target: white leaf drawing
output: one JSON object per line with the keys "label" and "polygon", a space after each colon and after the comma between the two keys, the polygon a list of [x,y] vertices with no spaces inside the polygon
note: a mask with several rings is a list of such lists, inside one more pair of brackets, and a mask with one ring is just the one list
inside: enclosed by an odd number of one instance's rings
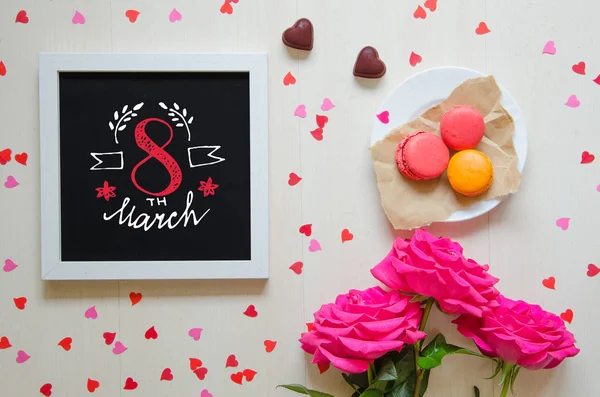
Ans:
{"label": "white leaf drawing", "polygon": [[114,119],[117,120],[118,120],[119,116],[119,115],[118,111],[115,111],[114,114]]}
{"label": "white leaf drawing", "polygon": [[176,110],[179,110],[180,108],[178,104],[177,103],[173,103],[175,104],[173,105]]}
{"label": "white leaf drawing", "polygon": [[188,119],[188,124],[192,124],[194,117],[193,116]]}
{"label": "white leaf drawing", "polygon": [[168,115],[172,117],[176,115],[175,114],[171,112],[169,112]]}
{"label": "white leaf drawing", "polygon": [[138,104],[133,107],[133,110],[136,111],[140,109],[141,109],[144,104],[143,102],[142,102]]}
{"label": "white leaf drawing", "polygon": [[182,123],[178,123],[177,122],[176,127],[182,127],[185,125]]}
{"label": "white leaf drawing", "polygon": [[111,131],[114,130],[114,126],[111,120],[109,123],[109,127]]}
{"label": "white leaf drawing", "polygon": [[182,113],[185,118],[187,115],[187,110],[188,109],[184,108]]}
{"label": "white leaf drawing", "polygon": [[167,107],[163,102],[159,102],[159,106],[164,109],[165,109],[166,111]]}
{"label": "white leaf drawing", "polygon": [[126,127],[125,123],[124,125],[120,126],[118,130],[119,131],[123,131]]}
{"label": "white leaf drawing", "polygon": [[128,117],[126,118],[122,121],[127,122],[131,120],[131,117]]}
{"label": "white leaf drawing", "polygon": [[173,121],[177,121],[180,119],[176,117],[171,120]]}
{"label": "white leaf drawing", "polygon": [[137,115],[137,113],[133,113],[132,112],[131,117],[136,117]]}
{"label": "white leaf drawing", "polygon": [[125,114],[128,108],[128,105],[125,105],[123,108],[121,113],[124,114]]}

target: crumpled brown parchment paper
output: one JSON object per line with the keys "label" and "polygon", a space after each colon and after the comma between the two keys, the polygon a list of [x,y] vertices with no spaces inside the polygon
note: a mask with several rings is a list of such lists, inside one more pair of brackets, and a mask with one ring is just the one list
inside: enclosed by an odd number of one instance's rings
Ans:
{"label": "crumpled brown parchment paper", "polygon": [[[501,91],[493,76],[469,79],[456,88],[445,101],[427,111],[415,120],[394,129],[382,140],[374,144],[371,148],[372,159],[377,178],[377,183],[383,208],[389,220],[395,229],[408,230],[428,225],[433,222],[444,221],[456,210],[463,209],[478,201],[488,200],[514,193],[518,190],[522,177],[518,169],[518,159],[513,143],[514,124],[512,118],[500,103]],[[484,116],[485,126],[485,136],[475,149],[484,152],[492,162],[494,169],[494,180],[488,192],[476,197],[466,197],[455,192],[450,186],[445,172],[441,177],[426,181],[413,181],[401,175],[396,166],[395,157],[397,146],[406,135],[419,131],[426,131],[440,136],[439,125],[443,114],[451,108],[458,105],[469,105],[474,107]]]}

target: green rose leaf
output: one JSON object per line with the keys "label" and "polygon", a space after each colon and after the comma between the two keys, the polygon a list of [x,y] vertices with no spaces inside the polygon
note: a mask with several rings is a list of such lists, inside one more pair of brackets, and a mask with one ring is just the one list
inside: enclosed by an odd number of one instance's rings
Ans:
{"label": "green rose leaf", "polygon": [[357,387],[365,389],[369,386],[368,378],[366,370],[365,372],[357,374],[350,374],[342,373],[342,375],[345,381],[353,387],[355,387],[353,385],[359,386]]}
{"label": "green rose leaf", "polygon": [[398,376],[394,362],[391,360],[386,360],[380,368],[376,374],[375,381],[396,381]]}
{"label": "green rose leaf", "polygon": [[[410,374],[407,380],[397,387],[390,391],[391,392],[386,393],[384,397],[414,397],[415,382],[416,378],[414,372]],[[423,379],[418,397],[422,397],[425,393],[427,389],[429,379],[430,371],[425,370],[423,375]]]}
{"label": "green rose leaf", "polygon": [[453,354],[464,354],[482,357],[486,357],[480,354],[464,348],[446,343],[445,337],[441,334],[438,334],[423,350],[418,360],[419,367],[428,370],[440,366],[444,357]]}
{"label": "green rose leaf", "polygon": [[307,395],[311,397],[335,397],[335,396],[325,393],[313,390],[308,389],[304,386],[299,384],[290,384],[286,385],[280,385],[276,387],[281,387],[295,392],[301,394]]}
{"label": "green rose leaf", "polygon": [[359,396],[362,397],[382,397],[384,396],[382,391],[375,389],[367,389]]}

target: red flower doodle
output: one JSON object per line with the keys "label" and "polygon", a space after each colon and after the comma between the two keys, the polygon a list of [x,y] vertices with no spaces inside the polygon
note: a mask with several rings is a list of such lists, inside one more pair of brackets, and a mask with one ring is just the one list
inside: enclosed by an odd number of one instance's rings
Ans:
{"label": "red flower doodle", "polygon": [[104,183],[103,187],[100,187],[96,188],[97,193],[97,198],[101,198],[103,197],[107,202],[111,198],[117,197],[115,192],[116,188],[115,186],[110,186],[107,181],[104,181]]}
{"label": "red flower doodle", "polygon": [[215,189],[216,189],[220,186],[217,184],[212,183],[212,179],[213,178],[209,177],[206,182],[202,181],[200,181],[200,186],[198,189],[199,191],[203,191],[204,197],[206,197],[209,195],[215,195]]}

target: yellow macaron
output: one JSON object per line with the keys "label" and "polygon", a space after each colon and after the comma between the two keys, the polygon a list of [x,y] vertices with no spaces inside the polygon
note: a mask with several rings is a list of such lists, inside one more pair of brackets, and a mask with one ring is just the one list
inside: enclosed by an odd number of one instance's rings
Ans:
{"label": "yellow macaron", "polygon": [[484,153],[474,150],[465,150],[456,153],[450,160],[448,165],[447,172],[448,179],[451,186],[455,191],[466,196],[476,196],[485,193],[490,187],[493,181],[494,173],[492,163]]}

